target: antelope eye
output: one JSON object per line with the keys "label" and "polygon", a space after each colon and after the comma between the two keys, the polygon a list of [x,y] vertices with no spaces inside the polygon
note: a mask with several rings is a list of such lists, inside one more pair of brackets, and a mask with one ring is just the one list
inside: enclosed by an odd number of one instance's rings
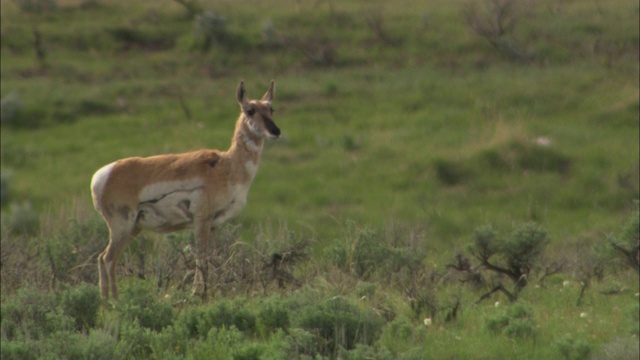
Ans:
{"label": "antelope eye", "polygon": [[273,108],[270,108],[270,113],[272,116],[275,111]]}
{"label": "antelope eye", "polygon": [[249,116],[253,116],[255,114],[255,110],[254,108],[250,108],[246,110],[246,114]]}

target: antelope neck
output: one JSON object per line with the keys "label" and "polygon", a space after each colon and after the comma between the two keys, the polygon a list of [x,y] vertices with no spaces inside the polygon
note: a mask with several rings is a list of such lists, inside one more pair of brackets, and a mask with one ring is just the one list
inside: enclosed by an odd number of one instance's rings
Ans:
{"label": "antelope neck", "polygon": [[232,152],[249,159],[256,163],[259,161],[262,150],[263,149],[264,139],[254,134],[242,118],[235,131],[234,140],[234,145],[232,148]]}

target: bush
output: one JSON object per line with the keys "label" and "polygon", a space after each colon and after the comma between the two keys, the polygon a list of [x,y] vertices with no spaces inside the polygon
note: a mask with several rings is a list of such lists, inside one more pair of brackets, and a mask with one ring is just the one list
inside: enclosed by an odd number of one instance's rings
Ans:
{"label": "bush", "polygon": [[198,307],[187,309],[178,320],[178,326],[182,326],[186,328],[190,337],[196,336],[202,338],[206,337],[209,332],[214,328],[234,328],[241,332],[255,333],[256,327],[256,316],[238,302],[221,301],[215,304],[204,307]]}
{"label": "bush", "polygon": [[370,311],[361,309],[340,297],[334,297],[314,306],[302,308],[298,316],[298,326],[312,334],[319,336],[321,343],[316,344],[323,356],[335,356],[341,347],[347,350],[354,349],[357,344],[371,345],[379,337],[384,321],[378,316]]}
{"label": "bush", "polygon": [[410,244],[395,244],[394,240],[378,234],[375,230],[368,228],[356,228],[354,224],[347,224],[349,230],[344,236],[346,240],[326,249],[325,254],[336,266],[365,280],[376,274],[383,274],[386,278],[392,274],[404,271],[411,273],[420,268],[423,257],[423,252]]}
{"label": "bush", "polygon": [[439,158],[434,161],[433,165],[435,169],[438,180],[445,185],[452,186],[462,183],[472,177],[471,171],[463,164],[458,161],[449,160],[441,158]]}
{"label": "bush", "polygon": [[81,331],[87,331],[95,326],[97,320],[98,312],[101,300],[101,296],[97,287],[89,284],[80,284],[79,286],[73,287],[66,290],[62,295],[61,304],[63,313],[73,318],[75,321],[76,330]]}
{"label": "bush", "polygon": [[21,235],[32,236],[38,233],[40,225],[40,220],[39,215],[32,207],[30,202],[24,202],[19,204],[15,203],[11,203],[9,214],[5,219],[8,230],[15,235]]}
{"label": "bush", "polygon": [[0,124],[3,126],[7,126],[25,128],[36,128],[43,120],[47,118],[47,113],[45,109],[36,107],[27,107],[20,96],[16,93],[11,93],[0,101]]}
{"label": "bush", "polygon": [[32,360],[36,360],[38,357],[28,345],[22,342],[18,342],[6,341],[3,337],[0,343],[0,358],[4,360]]}
{"label": "bush", "polygon": [[575,339],[569,335],[567,335],[562,338],[556,342],[556,346],[564,358],[568,360],[578,360],[587,359],[592,351],[591,346],[587,340],[583,339]]}
{"label": "bush", "polygon": [[0,101],[0,124],[5,125],[15,126],[19,126],[21,121],[21,116],[23,112],[24,105],[21,99],[17,93],[11,93]]}
{"label": "bush", "polygon": [[[152,330],[159,331],[173,323],[173,312],[172,305],[166,301],[162,301],[157,298],[158,294],[153,285],[147,282],[134,279],[124,283],[119,301],[116,308],[123,318],[138,323],[141,327]],[[136,332],[134,328],[132,331]]]}
{"label": "bush", "polygon": [[544,229],[533,223],[528,223],[514,230],[510,236],[500,239],[491,226],[485,226],[477,228],[474,233],[473,242],[468,246],[468,250],[480,261],[484,268],[507,276],[512,279],[518,292],[526,286],[529,273],[540,261],[545,248],[549,241],[547,233]]}
{"label": "bush", "polygon": [[535,322],[533,318],[533,311],[531,307],[524,303],[518,302],[493,317],[488,317],[485,322],[486,328],[490,331],[497,334],[501,333],[511,338],[518,339],[535,338],[536,334],[535,326]]}
{"label": "bush", "polygon": [[624,263],[633,269],[640,275],[640,212],[638,209],[638,203],[636,203],[636,208],[632,213],[630,218],[615,242],[611,242],[611,244],[618,254]]}
{"label": "bush", "polygon": [[212,328],[206,335],[206,339],[204,341],[198,342],[193,351],[193,358],[198,359],[233,359],[234,349],[237,349],[243,340],[242,333],[237,328],[233,327]]}
{"label": "bush", "polygon": [[267,302],[263,303],[257,315],[258,325],[264,335],[275,332],[279,329],[283,329],[286,333],[290,325],[290,319],[289,312],[284,302],[282,302],[280,298],[275,298],[273,299],[269,299]]}
{"label": "bush", "polygon": [[97,283],[97,273],[94,267],[90,266],[77,266],[81,263],[93,257],[98,253],[102,251],[106,241],[109,238],[108,229],[104,222],[96,216],[90,220],[85,222],[80,222],[73,218],[67,227],[61,233],[48,237],[45,241],[45,250],[46,262],[49,266],[53,276],[58,281],[68,282],[73,283],[78,281],[92,283]]}
{"label": "bush", "polygon": [[0,333],[2,339],[23,341],[28,340],[36,340],[43,339],[58,331],[71,330],[74,326],[74,320],[59,311],[54,296],[48,292],[29,287],[23,287],[13,296],[3,301],[0,307]]}

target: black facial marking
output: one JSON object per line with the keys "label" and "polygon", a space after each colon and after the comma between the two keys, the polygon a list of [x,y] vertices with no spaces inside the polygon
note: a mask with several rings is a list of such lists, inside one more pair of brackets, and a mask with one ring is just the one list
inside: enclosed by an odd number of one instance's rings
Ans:
{"label": "black facial marking", "polygon": [[280,131],[280,130],[272,119],[268,117],[265,117],[264,120],[265,125],[267,129],[269,132],[270,133],[276,136],[279,136],[281,132]]}

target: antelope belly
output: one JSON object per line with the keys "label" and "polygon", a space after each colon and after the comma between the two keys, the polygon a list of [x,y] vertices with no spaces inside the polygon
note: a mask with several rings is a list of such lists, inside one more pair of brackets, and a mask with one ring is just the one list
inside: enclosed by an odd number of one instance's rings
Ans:
{"label": "antelope belly", "polygon": [[147,229],[159,232],[169,232],[191,227],[193,223],[193,212],[197,207],[202,195],[201,189],[175,191],[155,199],[140,203],[138,207],[138,225],[140,228]]}

